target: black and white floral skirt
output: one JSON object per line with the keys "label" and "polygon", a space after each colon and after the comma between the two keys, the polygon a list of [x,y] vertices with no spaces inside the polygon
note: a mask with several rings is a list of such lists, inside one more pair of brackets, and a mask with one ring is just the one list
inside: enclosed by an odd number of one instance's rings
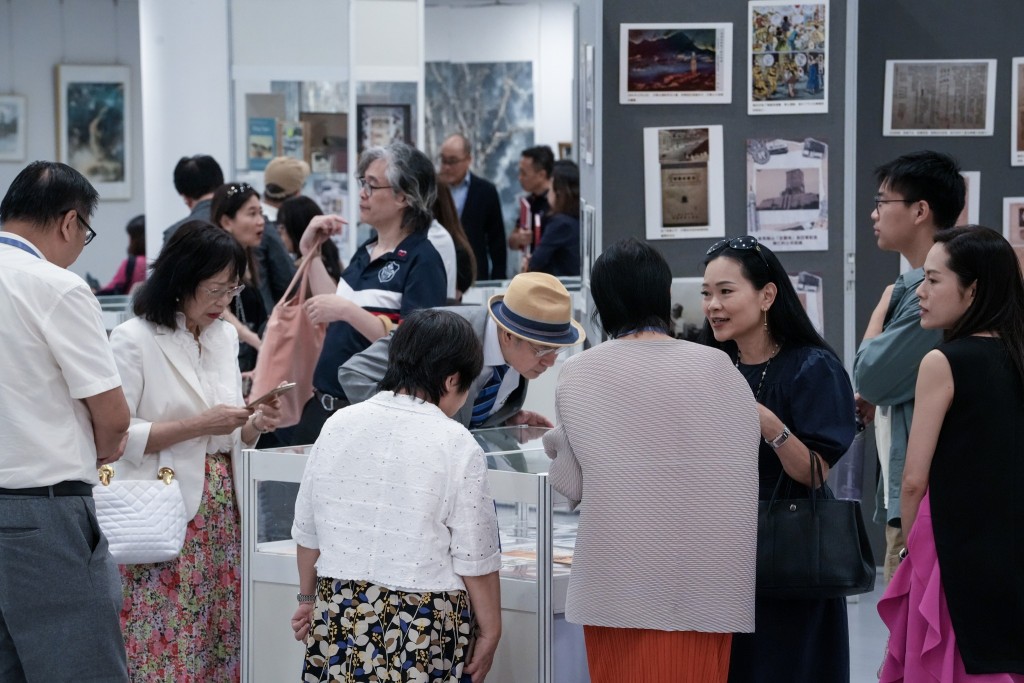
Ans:
{"label": "black and white floral skirt", "polygon": [[362,581],[348,581],[322,577],[317,582],[317,597],[312,616],[312,625],[306,641],[306,653],[301,682],[306,683],[420,682],[441,683],[469,683],[470,678],[462,673],[467,658],[472,632],[472,618],[467,591],[449,591],[414,593],[395,590]]}

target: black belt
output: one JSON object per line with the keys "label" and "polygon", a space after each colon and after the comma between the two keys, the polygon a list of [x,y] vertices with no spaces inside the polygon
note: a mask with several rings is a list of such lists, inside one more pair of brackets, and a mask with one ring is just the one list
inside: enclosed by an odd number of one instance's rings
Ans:
{"label": "black belt", "polygon": [[314,388],[313,391],[315,399],[326,412],[332,413],[337,410],[350,404],[348,400],[344,396],[338,397],[326,393]]}
{"label": "black belt", "polygon": [[49,486],[13,489],[0,488],[0,495],[7,495],[41,497],[87,496],[93,496],[93,485],[80,481],[65,481]]}

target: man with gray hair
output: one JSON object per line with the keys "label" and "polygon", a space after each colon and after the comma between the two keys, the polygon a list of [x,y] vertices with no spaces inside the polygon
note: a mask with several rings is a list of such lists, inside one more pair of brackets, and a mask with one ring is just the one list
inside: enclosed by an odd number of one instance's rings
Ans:
{"label": "man with gray hair", "polygon": [[35,161],[18,174],[0,205],[0,344],[7,358],[0,376],[0,430],[4,447],[0,451],[0,679],[6,683],[26,681],[128,681],[125,650],[118,619],[122,601],[120,578],[97,522],[91,489],[98,483],[96,467],[116,461],[123,453],[130,415],[96,298],[83,280],[67,270],[96,235],[89,223],[99,194],[81,174],[65,164]]}

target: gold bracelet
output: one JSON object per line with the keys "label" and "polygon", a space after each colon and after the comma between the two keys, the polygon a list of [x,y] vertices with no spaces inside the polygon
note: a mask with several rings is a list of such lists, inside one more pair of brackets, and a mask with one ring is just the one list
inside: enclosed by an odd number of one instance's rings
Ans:
{"label": "gold bracelet", "polygon": [[388,335],[392,332],[395,327],[394,323],[388,316],[381,314],[376,314],[378,318],[382,322],[384,330],[384,336]]}

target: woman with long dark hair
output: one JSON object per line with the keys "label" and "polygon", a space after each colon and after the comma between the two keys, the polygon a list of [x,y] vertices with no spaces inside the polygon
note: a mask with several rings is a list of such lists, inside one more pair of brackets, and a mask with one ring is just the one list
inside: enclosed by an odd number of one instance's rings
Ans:
{"label": "woman with long dark hair", "polygon": [[[855,410],[851,382],[838,357],[814,328],[802,306],[785,269],[773,253],[753,237],[748,236],[717,241],[707,252],[702,292],[705,322],[701,337],[705,343],[725,350],[748,382],[758,404],[761,438],[759,457],[759,499],[768,501],[779,483],[786,498],[810,496],[811,456],[816,457],[825,474],[847,450],[855,435]],[[818,600],[788,600],[756,598],[756,632],[734,636],[729,678],[730,683],[812,683],[849,681],[849,645],[845,599],[841,598]]]}
{"label": "woman with long dark hair", "polygon": [[580,276],[580,203],[578,166],[570,160],[561,160],[554,163],[551,189],[548,195],[551,206],[550,213],[546,216],[540,241],[530,257],[524,259],[524,270],[544,272],[557,276]]}
{"label": "woman with long dark hair", "polygon": [[[276,227],[288,252],[293,255],[297,267],[305,256],[300,250],[301,236],[314,217],[324,214],[315,200],[303,195],[298,195],[285,200],[278,209]],[[320,245],[320,255],[329,276],[336,282],[340,280],[342,270],[340,256],[337,246],[332,240],[324,240]]]}
{"label": "woman with long dark hair", "polygon": [[1019,490],[1024,470],[1020,444],[1024,443],[1024,284],[1015,251],[1001,235],[984,227],[970,226],[937,232],[924,264],[925,279],[918,288],[922,328],[946,330],[945,341],[923,358],[918,373],[914,412],[902,481],[901,517],[907,541],[906,554],[877,609],[892,633],[880,681],[933,681],[956,683],[1019,683],[1024,681],[1024,530],[1024,499]]}

